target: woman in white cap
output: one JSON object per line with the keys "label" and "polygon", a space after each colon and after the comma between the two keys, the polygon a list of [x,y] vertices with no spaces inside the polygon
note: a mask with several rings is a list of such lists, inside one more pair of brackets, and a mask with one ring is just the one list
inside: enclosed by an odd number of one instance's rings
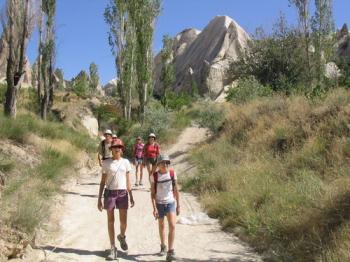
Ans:
{"label": "woman in white cap", "polygon": [[112,142],[112,138],[113,134],[111,130],[107,129],[104,133],[104,138],[99,145],[98,150],[98,158],[99,164],[101,167],[104,160],[112,158],[112,154],[109,148]]}
{"label": "woman in white cap", "polygon": [[144,162],[146,166],[148,171],[148,175],[150,176],[155,172],[156,168],[157,159],[160,154],[160,148],[159,144],[154,140],[156,140],[156,136],[154,133],[150,133],[148,137],[148,141],[145,145],[143,151],[144,149]]}
{"label": "woman in white cap", "polygon": [[[158,219],[159,231],[161,245],[160,254],[165,255],[167,251],[166,261],[173,261],[175,258],[174,245],[175,233],[176,215],[180,215],[180,198],[177,183],[177,178],[174,170],[170,166],[170,160],[169,156],[165,155],[161,155],[158,160],[157,167],[158,165],[158,171],[153,174],[150,178],[151,184],[151,196],[153,208],[153,214],[156,219]],[[168,222],[169,229],[168,238],[168,252],[166,249],[165,240],[165,228],[164,217],[166,217]]]}

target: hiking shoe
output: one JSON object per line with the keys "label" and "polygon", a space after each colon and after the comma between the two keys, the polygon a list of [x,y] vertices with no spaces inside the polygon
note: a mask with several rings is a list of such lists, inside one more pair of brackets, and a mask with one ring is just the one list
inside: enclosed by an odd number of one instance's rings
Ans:
{"label": "hiking shoe", "polygon": [[110,261],[119,259],[117,257],[117,249],[115,248],[111,248],[109,251],[107,256],[106,259],[106,260]]}
{"label": "hiking shoe", "polygon": [[166,255],[166,247],[167,249],[166,245],[162,245],[161,246],[160,245],[161,249],[159,254],[162,256]]}
{"label": "hiking shoe", "polygon": [[169,262],[176,260],[175,255],[175,254],[174,250],[170,250],[167,252],[166,261]]}
{"label": "hiking shoe", "polygon": [[128,250],[128,246],[126,242],[126,236],[123,236],[119,234],[117,237],[117,238],[120,243],[121,249],[125,251],[126,251]]}

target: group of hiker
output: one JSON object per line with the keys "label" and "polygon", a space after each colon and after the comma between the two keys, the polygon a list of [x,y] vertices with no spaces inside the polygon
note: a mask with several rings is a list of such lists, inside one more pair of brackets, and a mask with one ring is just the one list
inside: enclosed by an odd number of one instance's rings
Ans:
{"label": "group of hiker", "polygon": [[[153,210],[153,215],[158,222],[160,241],[160,255],[166,255],[166,261],[171,261],[175,260],[174,244],[176,216],[180,214],[179,195],[176,172],[170,167],[171,162],[169,156],[160,153],[160,146],[156,141],[156,134],[150,133],[146,144],[143,143],[141,137],[137,137],[133,149],[133,159],[132,161],[135,166],[135,189],[139,186],[143,186],[143,169],[145,165],[148,172],[151,189],[151,199]],[[122,140],[112,133],[110,129],[104,132],[104,140],[100,143],[98,151],[98,157],[99,163],[102,168],[102,173],[98,197],[98,209],[101,211],[106,208],[108,223],[108,231],[111,247],[107,256],[108,260],[117,260],[117,249],[115,244],[114,213],[114,209],[119,209],[120,234],[116,235],[122,250],[128,251],[128,246],[126,241],[127,211],[129,207],[133,207],[135,203],[132,192],[131,173],[132,168],[129,160],[123,157],[125,146]],[[167,219],[169,228],[168,239],[168,250],[165,241],[165,216]]]}

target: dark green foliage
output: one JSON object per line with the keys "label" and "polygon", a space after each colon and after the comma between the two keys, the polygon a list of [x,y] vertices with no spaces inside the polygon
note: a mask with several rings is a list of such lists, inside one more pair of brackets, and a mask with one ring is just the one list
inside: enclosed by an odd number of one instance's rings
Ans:
{"label": "dark green foliage", "polygon": [[252,76],[264,86],[271,86],[274,91],[281,91],[289,94],[295,86],[305,82],[306,76],[306,66],[303,61],[300,38],[296,30],[287,26],[283,16],[275,26],[274,32],[270,37],[261,32],[249,43],[249,48],[239,59],[230,65],[229,73],[233,80],[240,78],[248,78]]}
{"label": "dark green foliage", "polygon": [[208,104],[204,109],[199,112],[197,123],[202,127],[205,127],[210,129],[214,134],[218,133],[221,127],[223,126],[225,118],[224,111],[217,106],[213,104]]}
{"label": "dark green foliage", "polygon": [[96,64],[95,63],[91,63],[89,67],[90,81],[90,89],[94,90],[98,87],[100,79],[99,77],[98,68]]}
{"label": "dark green foliage", "polygon": [[77,95],[81,97],[85,97],[89,95],[90,93],[89,77],[87,73],[83,70],[76,76],[76,77],[72,79],[72,89]]}
{"label": "dark green foliage", "polygon": [[248,77],[250,78],[243,79],[239,79],[236,86],[232,86],[226,93],[227,93],[226,100],[235,103],[244,103],[253,99],[260,97],[268,96],[272,95],[273,91],[269,86],[264,86],[259,83],[254,77]]}
{"label": "dark green foliage", "polygon": [[168,92],[167,93],[167,104],[168,108],[178,111],[181,109],[186,106],[190,106],[194,100],[192,96],[188,94],[184,93],[177,94],[177,93],[170,91]]}

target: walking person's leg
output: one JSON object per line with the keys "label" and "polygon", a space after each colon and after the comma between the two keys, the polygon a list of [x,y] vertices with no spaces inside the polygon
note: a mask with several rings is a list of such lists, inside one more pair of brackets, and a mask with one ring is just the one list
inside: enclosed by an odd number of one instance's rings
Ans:
{"label": "walking person's leg", "polygon": [[108,210],[107,211],[107,215],[108,231],[110,242],[111,248],[107,256],[107,260],[112,260],[117,259],[117,249],[115,245],[115,237],[114,220],[115,222],[114,213],[114,209],[110,209]]}
{"label": "walking person's leg", "polygon": [[142,161],[140,164],[140,176],[139,185],[142,186],[143,184],[142,179],[143,181],[143,171],[144,165]]}
{"label": "walking person's leg", "polygon": [[127,209],[119,209],[120,230],[120,234],[117,236],[118,240],[120,243],[122,250],[126,251],[128,250],[128,246],[126,242],[126,234],[125,236],[127,225]]}
{"label": "walking person's leg", "polygon": [[165,227],[164,218],[159,218],[158,220],[159,230],[159,234],[160,238],[161,246],[165,246]]}
{"label": "walking person's leg", "polygon": [[175,234],[176,214],[176,206],[175,202],[171,204],[168,204],[167,211],[167,217],[169,229],[168,238],[168,246],[169,246],[166,259],[167,261],[171,261],[175,260],[174,244]]}
{"label": "walking person's leg", "polygon": [[175,213],[171,212],[170,211],[167,215],[168,225],[169,226],[168,241],[169,250],[174,250],[174,245],[175,233],[176,215]]}
{"label": "walking person's leg", "polygon": [[110,209],[112,210],[107,210],[108,230],[109,237],[111,246],[113,249],[115,246],[115,237],[114,220],[115,222],[114,213],[114,209]]}
{"label": "walking person's leg", "polygon": [[156,207],[158,211],[158,223],[160,240],[161,244],[160,245],[160,255],[165,255],[166,253],[166,246],[165,241],[166,237],[165,230],[164,211],[164,205],[160,204],[155,204],[157,205]]}
{"label": "walking person's leg", "polygon": [[138,170],[140,165],[137,159],[136,160],[136,165],[135,170],[136,168],[135,175],[135,180],[136,178],[135,182],[135,186],[138,186],[139,182],[138,184],[139,179]]}

